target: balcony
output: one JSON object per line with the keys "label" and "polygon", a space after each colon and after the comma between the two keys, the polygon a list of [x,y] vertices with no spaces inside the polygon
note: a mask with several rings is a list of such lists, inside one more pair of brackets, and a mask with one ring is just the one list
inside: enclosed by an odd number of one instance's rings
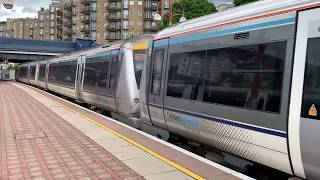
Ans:
{"label": "balcony", "polygon": [[91,10],[89,6],[85,6],[87,7],[81,8],[81,13],[83,13],[87,15],[89,15]]}
{"label": "balcony", "polygon": [[153,21],[153,17],[151,16],[146,16],[145,14],[144,19],[145,20]]}
{"label": "balcony", "polygon": [[111,41],[111,42],[121,40],[121,37],[112,37],[110,36],[106,38],[106,40]]}
{"label": "balcony", "polygon": [[121,29],[121,27],[119,26],[107,26],[107,30],[112,31],[120,31]]}
{"label": "balcony", "polygon": [[81,22],[85,24],[90,24],[90,18],[88,17],[87,18],[83,18],[82,17]]}
{"label": "balcony", "polygon": [[65,30],[64,30],[63,34],[67,36],[71,36],[72,35],[72,31],[69,29]]}
{"label": "balcony", "polygon": [[121,21],[121,17],[112,15],[109,15],[109,17],[108,15],[106,19],[112,21]]}
{"label": "balcony", "polygon": [[146,10],[157,11],[157,5],[149,5],[145,4],[144,9]]}
{"label": "balcony", "polygon": [[85,26],[81,28],[80,31],[86,33],[90,33],[91,30],[89,26]]}
{"label": "balcony", "polygon": [[57,26],[61,26],[62,24],[62,19],[58,18],[60,19],[57,19]]}
{"label": "balcony", "polygon": [[72,11],[72,5],[70,4],[66,5],[62,8],[67,11]]}
{"label": "balcony", "polygon": [[65,15],[63,16],[67,18],[72,17],[72,12],[70,11],[66,11],[62,14]]}
{"label": "balcony", "polygon": [[89,6],[91,4],[91,0],[82,0],[81,3],[82,4],[87,5],[85,6]]}
{"label": "balcony", "polygon": [[57,11],[57,16],[62,16],[63,14],[64,13],[60,10]]}
{"label": "balcony", "polygon": [[68,20],[63,23],[64,27],[72,27],[72,21],[67,19]]}
{"label": "balcony", "polygon": [[121,11],[121,6],[109,6],[108,5],[107,10],[112,11]]}

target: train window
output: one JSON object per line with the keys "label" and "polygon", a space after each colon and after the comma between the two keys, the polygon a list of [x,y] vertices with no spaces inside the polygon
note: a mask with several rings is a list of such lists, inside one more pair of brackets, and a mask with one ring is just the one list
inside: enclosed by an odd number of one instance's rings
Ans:
{"label": "train window", "polygon": [[162,49],[154,48],[153,59],[152,79],[151,86],[151,93],[155,95],[159,95],[160,94],[161,84],[161,79],[162,67],[164,55],[164,49]]}
{"label": "train window", "polygon": [[[301,116],[307,118],[316,119],[320,119],[319,113],[320,101],[320,59],[319,61],[320,53],[319,49],[320,43],[320,39],[319,37],[317,38],[312,38],[308,39],[306,66],[306,70],[304,79],[304,89],[302,107]],[[309,113],[309,110],[311,110],[313,105],[318,111],[317,113]]]}
{"label": "train window", "polygon": [[30,66],[30,80],[35,80],[36,66]]}
{"label": "train window", "polygon": [[109,60],[106,54],[94,57],[88,57],[86,60],[85,70],[84,77],[84,81],[83,85],[84,91],[88,91],[99,94],[104,95],[106,95],[107,76],[109,64]]}
{"label": "train window", "polygon": [[19,78],[23,78],[26,79],[27,77],[28,67],[20,67],[19,70]]}
{"label": "train window", "polygon": [[38,80],[41,81],[45,81],[45,75],[46,65],[45,64],[41,64],[39,68],[39,75]]}
{"label": "train window", "polygon": [[109,91],[108,91],[109,93],[107,94],[112,95],[114,95],[114,90],[116,82],[116,78],[119,60],[119,50],[113,50],[111,53],[111,59],[110,70],[109,83],[108,87]]}
{"label": "train window", "polygon": [[73,88],[75,85],[75,81],[77,66],[77,60],[71,60],[73,61],[68,61],[52,63],[49,65],[48,82],[65,86],[68,86]]}
{"label": "train window", "polygon": [[167,96],[202,101],[212,103],[246,108],[279,113],[281,100],[283,72],[284,63],[286,55],[286,42],[275,42],[270,43],[218,49],[206,50],[194,52],[188,52],[171,54],[169,66]]}
{"label": "train window", "polygon": [[134,64],[135,75],[138,88],[139,90],[140,86],[140,83],[143,70],[144,66],[145,59],[146,57],[146,50],[137,50],[133,52]]}
{"label": "train window", "polygon": [[168,71],[169,77],[167,89],[167,95],[169,96],[187,99],[197,100],[196,99],[200,100],[198,96],[199,86],[202,82],[204,78],[202,72],[207,72],[202,69],[207,68],[206,57],[206,51],[198,51],[196,52],[191,52],[172,54],[171,56],[169,72]]}

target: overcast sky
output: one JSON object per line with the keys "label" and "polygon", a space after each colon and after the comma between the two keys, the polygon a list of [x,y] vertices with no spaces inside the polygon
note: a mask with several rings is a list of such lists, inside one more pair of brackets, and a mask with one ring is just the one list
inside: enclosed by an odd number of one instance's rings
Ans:
{"label": "overcast sky", "polygon": [[[3,7],[2,4],[2,0],[0,0],[1,5],[0,6],[0,21],[5,21],[7,17],[8,18],[19,18],[32,17],[36,17],[37,13],[36,12],[42,7],[43,7],[47,8],[49,3],[52,1],[50,0],[13,0],[14,4],[14,8],[12,10],[8,10]],[[234,1],[232,0],[209,0],[215,3],[217,5],[221,3],[231,3]]]}

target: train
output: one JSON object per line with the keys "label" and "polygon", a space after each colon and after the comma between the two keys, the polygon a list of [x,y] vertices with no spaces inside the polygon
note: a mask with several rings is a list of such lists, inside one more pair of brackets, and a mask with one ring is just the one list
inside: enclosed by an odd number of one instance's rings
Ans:
{"label": "train", "polygon": [[76,52],[42,62],[23,63],[18,66],[17,81],[29,84],[105,109],[116,119],[165,140],[173,136],[183,137],[191,144],[220,153],[218,157],[229,162],[241,160],[247,164],[257,163],[298,177],[309,179],[320,179],[320,114],[319,110],[320,104],[320,60],[320,0],[263,0],[190,20],[162,30],[154,35],[145,35],[80,52]]}

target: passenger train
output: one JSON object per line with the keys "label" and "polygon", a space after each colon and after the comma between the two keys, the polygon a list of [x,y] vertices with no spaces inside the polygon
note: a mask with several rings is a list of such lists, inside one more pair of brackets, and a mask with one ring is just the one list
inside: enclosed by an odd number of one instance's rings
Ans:
{"label": "passenger train", "polygon": [[116,42],[109,45],[95,48],[85,51],[76,52],[45,61],[34,62],[22,64],[18,66],[18,76],[17,80],[26,83],[54,92],[81,102],[91,104],[99,108],[106,109],[114,117],[134,127],[138,128],[139,118],[139,89],[146,52],[149,42],[152,40],[151,35],[144,35],[139,37],[130,39],[129,41]]}
{"label": "passenger train", "polygon": [[243,158],[249,162],[261,164],[301,178],[320,179],[320,112],[318,112],[320,105],[320,0],[264,0],[194,19],[163,30],[153,36],[143,36],[115,43],[107,47],[101,47],[86,51],[74,53],[46,61],[22,64],[18,68],[18,80],[53,91],[59,94],[106,109],[117,119],[165,140],[174,135],[184,137],[194,144],[198,144],[205,149],[211,149],[221,153],[222,158],[232,155],[236,158]]}

